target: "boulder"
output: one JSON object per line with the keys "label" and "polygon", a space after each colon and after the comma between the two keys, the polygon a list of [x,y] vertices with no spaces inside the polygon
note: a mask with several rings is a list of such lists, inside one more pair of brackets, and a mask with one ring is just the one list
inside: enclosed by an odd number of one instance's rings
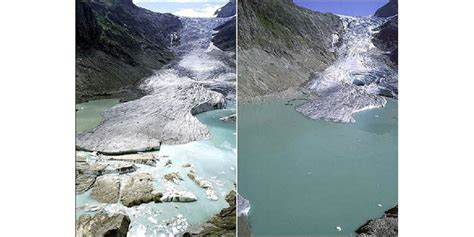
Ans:
{"label": "boulder", "polygon": [[130,207],[144,203],[152,202],[152,201],[156,202],[160,202],[160,198],[162,197],[162,194],[154,191],[153,182],[153,178],[151,174],[147,173],[140,173],[134,175],[128,179],[127,183],[124,185],[120,199],[124,206]]}
{"label": "boulder", "polygon": [[165,174],[163,177],[164,180],[175,183],[179,183],[178,182],[183,180],[181,176],[180,176],[178,172],[173,172],[171,173]]}
{"label": "boulder", "polygon": [[87,191],[91,188],[95,181],[97,176],[95,175],[91,175],[81,174],[76,172],[75,186],[76,194],[80,194]]}
{"label": "boulder", "polygon": [[121,214],[109,214],[104,212],[100,212],[92,216],[88,214],[81,215],[76,222],[76,236],[79,237],[126,237],[129,229],[130,222],[131,222],[129,217],[125,215]]}
{"label": "boulder", "polygon": [[103,172],[103,173],[108,174],[122,174],[134,172],[138,169],[137,168],[133,163],[127,162],[113,162],[115,163],[111,163]]}
{"label": "boulder", "polygon": [[117,203],[119,199],[120,191],[120,180],[118,177],[112,176],[101,176],[97,178],[95,183],[92,188],[91,197],[96,200],[102,203]]}

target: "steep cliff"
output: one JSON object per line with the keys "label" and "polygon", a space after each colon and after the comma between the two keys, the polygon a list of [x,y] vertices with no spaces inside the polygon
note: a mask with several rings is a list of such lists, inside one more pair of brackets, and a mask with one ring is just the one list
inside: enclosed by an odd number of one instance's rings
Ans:
{"label": "steep cliff", "polygon": [[239,56],[239,99],[244,102],[252,100],[256,97],[286,90],[291,87],[296,87],[308,80],[311,72],[326,69],[335,59],[334,48],[342,34],[343,27],[342,22],[338,16],[331,14],[325,14],[311,11],[297,6],[290,0],[243,0],[238,2]]}
{"label": "steep cliff", "polygon": [[230,20],[214,29],[217,33],[214,34],[213,37],[212,41],[215,46],[225,51],[234,51],[235,53],[236,45],[236,17],[234,17],[230,19]]}
{"label": "steep cliff", "polygon": [[180,43],[176,33],[182,26],[178,17],[168,14],[161,14],[152,12],[134,5],[132,0],[76,0],[76,101],[81,102],[86,100],[110,96],[123,97],[133,89],[139,80],[152,74],[152,70],[159,68],[174,58],[173,54],[168,48],[173,44]]}

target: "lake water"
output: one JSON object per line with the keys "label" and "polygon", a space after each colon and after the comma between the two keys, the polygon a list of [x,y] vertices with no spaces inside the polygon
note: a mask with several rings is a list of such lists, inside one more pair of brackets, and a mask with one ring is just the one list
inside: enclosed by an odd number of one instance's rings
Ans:
{"label": "lake water", "polygon": [[[158,161],[155,167],[144,165],[137,165],[138,169],[135,173],[121,175],[123,178],[138,172],[144,172],[151,173],[155,178],[155,188],[159,191],[164,191],[163,175],[172,172],[178,172],[183,179],[176,188],[191,192],[197,196],[198,201],[187,203],[151,203],[143,204],[128,209],[120,203],[103,205],[105,210],[112,213],[126,213],[131,219],[131,226],[128,234],[132,236],[158,236],[162,234],[169,235],[172,230],[163,223],[182,215],[190,226],[197,226],[202,224],[228,205],[224,198],[231,190],[235,190],[236,174],[236,132],[235,123],[227,123],[219,120],[219,118],[235,113],[235,103],[229,103],[226,109],[214,110],[199,114],[197,118],[209,128],[212,138],[180,145],[162,145],[159,151],[152,153],[163,158]],[[96,126],[101,120],[99,110],[105,110],[109,101],[102,100],[79,105],[75,107],[82,107],[83,111],[78,111],[76,115],[77,125],[90,128],[93,121],[97,121]],[[206,195],[205,190],[199,187],[186,176],[189,171],[181,166],[187,163],[191,164],[197,175],[211,182],[218,197],[217,201],[209,200]],[[91,198],[90,191],[76,195],[76,218],[85,213],[93,214],[79,209],[84,205],[98,205],[99,203]],[[173,164],[168,168],[163,167],[169,158]],[[95,106],[85,106],[91,104]],[[83,122],[88,124],[81,124]]]}
{"label": "lake water", "polygon": [[[384,211],[397,204],[398,186],[397,176],[398,170],[397,160],[398,154],[398,106],[397,101],[389,99],[385,108],[366,111],[355,114],[356,124],[342,124],[308,119],[295,111],[293,106],[285,105],[286,101],[263,102],[239,106],[238,143],[238,184],[239,192],[250,201],[251,207],[249,218],[253,236],[295,235],[318,236],[355,236],[354,231],[368,220],[382,215]],[[340,226],[342,231],[336,230],[336,226]]]}
{"label": "lake water", "polygon": [[119,99],[104,99],[100,100],[96,100],[83,103],[76,105],[76,132],[83,132],[93,128],[99,125],[102,120],[101,114],[104,110],[113,106],[119,103]]}

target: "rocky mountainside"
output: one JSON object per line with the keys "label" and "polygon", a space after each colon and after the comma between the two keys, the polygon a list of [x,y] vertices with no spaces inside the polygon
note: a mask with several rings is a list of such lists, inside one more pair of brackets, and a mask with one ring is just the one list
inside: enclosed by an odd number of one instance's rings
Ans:
{"label": "rocky mountainside", "polygon": [[214,36],[212,40],[213,44],[217,47],[225,51],[231,51],[235,52],[236,46],[236,17],[234,17],[230,19],[230,20],[223,24],[215,28],[216,29],[213,30],[218,32],[213,35]]}
{"label": "rocky mountainside", "polygon": [[227,17],[231,17],[235,15],[236,15],[236,0],[230,0],[228,3],[221,8],[218,9],[215,13],[216,17],[221,17],[225,18]]}
{"label": "rocky mountainside", "polygon": [[239,99],[244,102],[252,100],[257,96],[261,96],[299,86],[309,78],[311,72],[326,69],[335,59],[334,48],[342,36],[343,24],[339,17],[335,15],[314,12],[297,6],[290,0],[243,0],[238,2],[239,44]]}
{"label": "rocky mountainside", "polygon": [[398,0],[390,0],[390,2],[380,8],[375,12],[374,16],[379,17],[387,17],[390,19],[385,23],[376,29],[379,31],[374,36],[372,40],[373,44],[378,48],[384,51],[386,51],[391,61],[396,68],[398,65]]}
{"label": "rocky mountainside", "polygon": [[174,58],[174,54],[168,49],[171,45],[179,42],[177,32],[181,29],[182,25],[178,17],[168,14],[161,14],[152,12],[134,5],[132,0],[76,0],[76,101],[80,102],[95,98],[117,96],[122,98],[133,89],[139,80],[152,74],[152,70],[160,68]]}
{"label": "rocky mountainside", "polygon": [[393,16],[398,14],[398,0],[390,0],[389,2],[380,8],[375,12],[374,16],[379,17],[388,17]]}

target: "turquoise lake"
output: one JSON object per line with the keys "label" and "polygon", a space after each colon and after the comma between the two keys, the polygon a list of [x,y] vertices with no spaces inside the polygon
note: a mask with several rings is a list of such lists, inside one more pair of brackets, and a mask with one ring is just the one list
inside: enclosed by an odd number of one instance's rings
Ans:
{"label": "turquoise lake", "polygon": [[[355,114],[356,124],[343,124],[309,119],[295,111],[293,106],[285,105],[286,101],[261,102],[239,106],[238,143],[238,187],[240,194],[249,200],[251,205],[249,220],[253,236],[355,236],[355,230],[368,220],[381,216],[384,211],[398,204],[398,104],[396,100],[389,99],[385,108],[369,110]],[[340,226],[343,231],[337,231],[336,226]]]}

